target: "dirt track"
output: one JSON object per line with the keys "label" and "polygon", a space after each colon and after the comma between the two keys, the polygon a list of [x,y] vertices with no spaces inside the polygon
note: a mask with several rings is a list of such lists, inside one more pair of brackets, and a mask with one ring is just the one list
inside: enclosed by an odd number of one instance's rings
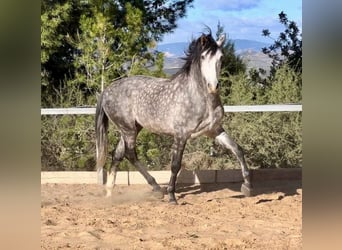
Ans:
{"label": "dirt track", "polygon": [[41,184],[41,249],[302,249],[302,190],[300,181],[273,181],[273,182],[255,184],[259,194],[253,197],[247,198],[242,197],[239,191],[240,184],[224,184],[198,185],[178,187],[177,199],[180,205],[176,206],[168,204],[166,195],[162,200],[157,200],[152,196],[148,185],[117,186],[112,198],[105,198],[102,187],[95,185]]}

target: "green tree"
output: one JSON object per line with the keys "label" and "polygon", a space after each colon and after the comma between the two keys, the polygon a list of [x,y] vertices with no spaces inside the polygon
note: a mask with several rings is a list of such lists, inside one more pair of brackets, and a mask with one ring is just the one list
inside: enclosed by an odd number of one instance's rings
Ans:
{"label": "green tree", "polygon": [[[75,40],[68,35],[68,42],[78,50],[74,57],[75,77],[67,83],[79,86],[85,95],[92,97],[94,103],[95,94],[99,89],[103,90],[105,86],[109,85],[114,78],[124,75],[137,75],[135,74],[156,75],[146,66],[149,64],[153,65],[155,61],[159,64],[159,76],[161,76],[160,67],[162,68],[162,54],[154,55],[143,50],[147,46],[141,38],[145,32],[142,22],[142,13],[140,9],[135,8],[128,2],[125,7],[127,11],[125,17],[126,27],[123,29],[114,28],[109,18],[104,15],[105,14],[94,7],[91,15],[82,15],[80,19],[80,30],[77,32]],[[116,41],[116,46],[115,51],[111,48]]]}
{"label": "green tree", "polygon": [[[62,68],[68,65],[70,73],[61,77],[58,84],[53,80],[42,87],[42,98],[48,107],[65,107],[87,105],[93,105],[95,101],[95,92],[99,90],[101,85],[107,86],[113,78],[126,74],[143,74],[157,76],[164,76],[163,70],[163,62],[164,58],[162,53],[153,54],[147,49],[153,46],[153,39],[146,39],[147,30],[143,23],[143,11],[129,2],[125,4],[121,22],[123,26],[113,26],[113,17],[107,13],[113,13],[111,9],[101,1],[95,5],[95,1],[90,1],[93,5],[83,5],[78,1],[73,1],[69,11],[70,25],[74,28],[63,26],[67,24],[61,21],[53,34],[59,34],[60,42],[42,64],[45,69],[53,69],[50,81],[57,72],[63,72]],[[42,118],[41,142],[42,146],[42,169],[47,170],[57,169],[62,170],[93,170],[95,165],[93,116],[49,116]],[[138,153],[140,158],[152,168],[160,169],[162,164],[166,163],[171,142],[168,138],[164,138],[145,132],[140,135],[138,143]],[[116,145],[119,137],[114,125],[109,134],[109,145]],[[126,169],[129,165],[126,161],[121,165],[121,169]],[[42,18],[43,22],[48,22],[48,18]],[[51,9],[57,8],[54,4]]]}
{"label": "green tree", "polygon": [[[234,42],[230,39],[228,35],[227,34],[226,40],[222,48],[223,55],[222,60],[221,78],[224,77],[228,77],[231,75],[235,75],[240,73],[244,73],[246,70],[246,66],[241,57],[237,55],[236,56],[235,46]],[[225,33],[224,30],[224,26],[219,23],[218,22],[216,36],[217,40],[220,36],[220,35]]]}
{"label": "green tree", "polygon": [[[48,62],[50,58],[58,49],[63,43],[63,34],[58,32],[60,26],[69,20],[69,14],[71,6],[69,3],[60,4],[58,3],[52,6],[44,3],[44,1],[42,2],[41,29],[41,62],[43,65]],[[48,79],[48,72],[43,66],[42,68],[41,77],[43,85],[47,85]]]}
{"label": "green tree", "polygon": [[[230,79],[232,76],[242,74],[246,72],[246,66],[241,57],[237,56],[235,52],[235,45],[233,41],[226,35],[226,39],[224,44],[222,48],[222,52],[223,52],[220,76],[220,83],[221,87],[220,90],[221,98],[223,103],[228,103],[227,97],[229,96],[231,89],[231,85],[232,83]],[[220,35],[225,33],[223,24],[222,26],[219,21],[217,25],[216,39],[220,38]]]}
{"label": "green tree", "polygon": [[[86,15],[82,15],[80,19],[80,30],[76,34],[75,40],[68,36],[69,42],[78,50],[74,57],[75,74],[75,78],[68,82],[70,84],[83,84],[87,90],[93,90],[97,91],[100,86],[102,90],[105,84],[115,75],[116,71],[120,66],[121,60],[117,61],[120,57],[116,54],[112,53],[111,47],[114,41],[115,34],[115,30],[110,22],[110,20],[101,13],[94,10],[92,16],[88,17]],[[94,95],[93,91],[89,91]]]}
{"label": "green tree", "polygon": [[[42,75],[44,75],[44,85],[42,85],[42,105],[49,105],[53,103],[46,103],[51,99],[46,96],[55,94],[55,89],[63,88],[66,82],[72,81],[75,78],[79,78],[80,69],[79,68],[80,62],[76,62],[79,50],[75,43],[70,43],[70,38],[76,42],[78,34],[82,38],[81,24],[86,20],[96,23],[100,20],[94,20],[98,13],[101,13],[106,22],[111,22],[112,28],[122,34],[115,34],[111,53],[119,53],[120,48],[129,48],[123,44],[125,43],[134,45],[128,49],[132,50],[125,52],[128,58],[122,57],[122,60],[126,59],[131,62],[134,55],[133,63],[139,63],[142,59],[151,64],[155,58],[148,53],[148,48],[156,41],[161,40],[164,34],[170,32],[177,27],[176,21],[185,16],[187,8],[192,4],[193,0],[170,1],[171,0],[151,1],[133,0],[127,1],[120,0],[116,1],[102,0],[59,0],[55,1],[47,0],[42,0],[41,11],[42,29],[45,29],[42,41]],[[51,17],[51,13],[55,13],[56,19],[61,18],[62,20],[58,20],[58,25],[49,24]],[[68,6],[68,10],[60,10],[59,6],[64,6]],[[118,71],[115,77],[120,76],[125,68]],[[135,17],[140,17],[140,24],[135,21]],[[46,34],[54,34],[54,36],[46,36]],[[52,46],[48,45],[50,43],[56,43]],[[132,39],[136,39],[133,44]],[[139,33],[139,36],[133,35]],[[133,23],[132,27],[128,28]],[[68,16],[63,17],[64,14]]]}
{"label": "green tree", "polygon": [[49,8],[45,9],[43,4],[43,13],[41,16],[41,62],[44,63],[48,61],[51,54],[53,54],[58,48],[58,47],[62,45],[63,35],[58,33],[57,34],[57,29],[62,23],[67,21],[69,17],[70,4],[68,2],[64,4],[56,4],[53,8]]}
{"label": "green tree", "polygon": [[271,33],[267,28],[262,31],[262,36],[268,37],[275,42],[267,48],[266,47],[262,49],[263,53],[269,56],[272,60],[271,74],[273,75],[278,67],[286,63],[293,69],[297,72],[302,73],[302,35],[296,23],[293,21],[288,20],[287,16],[283,11],[278,15],[280,23],[284,25],[285,30],[279,34],[277,39],[271,37]]}

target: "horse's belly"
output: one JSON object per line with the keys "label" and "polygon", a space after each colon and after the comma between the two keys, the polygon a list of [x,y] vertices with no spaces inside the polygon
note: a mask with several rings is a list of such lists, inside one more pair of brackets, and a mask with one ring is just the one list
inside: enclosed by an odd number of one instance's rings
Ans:
{"label": "horse's belly", "polygon": [[159,120],[161,119],[157,117],[152,117],[149,119],[139,119],[138,117],[137,121],[142,127],[153,133],[160,134],[173,134],[174,130],[170,123],[171,122]]}

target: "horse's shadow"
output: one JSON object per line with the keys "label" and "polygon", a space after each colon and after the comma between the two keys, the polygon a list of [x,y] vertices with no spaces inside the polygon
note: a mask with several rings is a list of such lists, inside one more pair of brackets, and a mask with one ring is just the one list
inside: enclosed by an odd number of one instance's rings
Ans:
{"label": "horse's shadow", "polygon": [[[302,182],[297,180],[289,181],[280,180],[278,181],[263,181],[265,182],[258,181],[253,184],[254,189],[253,190],[253,196],[259,196],[257,195],[276,193],[280,192],[284,193],[284,196],[290,196],[300,194],[296,191],[302,188]],[[231,190],[235,192],[240,192],[242,182],[238,183],[217,183],[209,184],[205,183],[201,184],[177,184],[176,194],[177,193],[179,194],[179,198],[183,198],[191,194],[199,194],[204,193],[213,192],[226,189]],[[243,194],[232,195],[231,198],[246,198]]]}
{"label": "horse's shadow", "polygon": [[[191,194],[196,194],[212,192],[228,189],[237,193],[237,194],[230,197],[235,198],[246,198],[240,191],[241,190],[242,178],[240,171],[235,172],[233,171],[229,172],[232,182],[223,182],[222,179],[215,176],[215,180],[221,180],[221,182],[208,182],[208,176],[215,174],[215,171],[198,172],[194,171],[181,171],[178,176],[177,191],[179,199]],[[252,194],[254,196],[281,192],[286,196],[296,195],[298,194],[297,190],[302,188],[302,184],[301,175],[296,174],[295,176],[283,179],[277,179],[279,174],[283,175],[282,178],[290,173],[282,172],[272,176],[276,179],[272,179],[271,175],[266,176],[265,180],[251,170],[253,187],[254,187]]]}
{"label": "horse's shadow", "polygon": [[[191,195],[212,192],[227,189],[241,194],[232,195],[231,198],[245,198],[245,196],[240,192],[242,181],[222,183],[207,183],[205,179],[201,180],[200,176],[197,176],[197,181],[190,175],[186,176],[180,176],[179,180],[180,179],[186,180],[181,183],[177,183],[176,193],[178,193],[178,197],[183,198],[191,194]],[[281,192],[286,196],[298,195],[297,190],[302,188],[302,179],[296,179],[294,180],[267,180],[265,181],[257,180],[253,182],[253,189],[252,196],[258,196],[264,194],[268,194]]]}

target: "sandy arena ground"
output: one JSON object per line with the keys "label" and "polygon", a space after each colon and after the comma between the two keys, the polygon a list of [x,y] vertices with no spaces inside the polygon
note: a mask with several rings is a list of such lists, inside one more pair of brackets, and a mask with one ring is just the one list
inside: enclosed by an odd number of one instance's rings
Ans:
{"label": "sandy arena ground", "polygon": [[100,185],[79,184],[75,185],[67,184],[41,184],[41,249],[292,249],[302,249],[302,190],[300,181],[275,181],[255,184],[258,195],[248,198],[242,197],[239,191],[241,184],[220,184],[181,186],[177,187],[178,206],[168,204],[167,194],[162,200],[157,200],[151,193],[151,188],[147,185],[125,185],[117,186],[111,199],[104,197],[104,190]]}

